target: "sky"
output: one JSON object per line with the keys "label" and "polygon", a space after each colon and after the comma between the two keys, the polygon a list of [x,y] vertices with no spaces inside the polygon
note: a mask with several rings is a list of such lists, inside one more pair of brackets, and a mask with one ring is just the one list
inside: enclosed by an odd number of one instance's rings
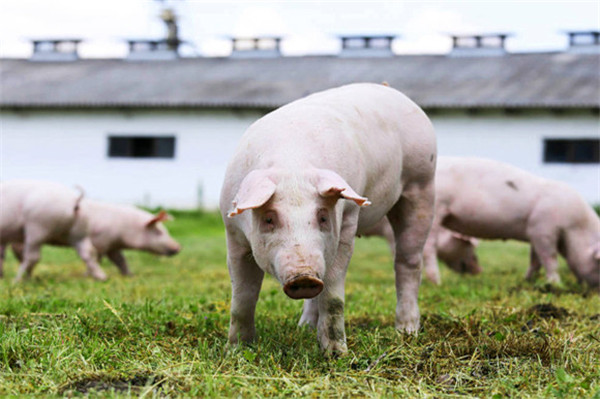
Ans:
{"label": "sky", "polygon": [[340,45],[335,36],[342,34],[388,34],[399,35],[392,48],[399,54],[432,53],[446,53],[452,46],[447,34],[512,33],[506,44],[508,51],[516,52],[561,50],[567,48],[567,38],[564,32],[571,30],[600,30],[600,1],[396,1],[246,1],[150,0],[0,0],[0,57],[28,57],[31,52],[30,40],[48,38],[80,38],[86,40],[80,47],[80,57],[122,57],[126,55],[125,39],[160,38],[165,37],[165,28],[158,16],[162,7],[171,6],[178,16],[180,37],[188,43],[180,50],[184,56],[227,56],[231,48],[228,37],[237,36],[279,35],[285,37],[281,51],[287,55],[337,53]]}

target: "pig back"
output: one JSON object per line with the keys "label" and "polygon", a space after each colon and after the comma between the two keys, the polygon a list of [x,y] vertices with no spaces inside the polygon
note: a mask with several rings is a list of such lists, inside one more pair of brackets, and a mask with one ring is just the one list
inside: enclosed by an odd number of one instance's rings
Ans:
{"label": "pig back", "polygon": [[12,224],[12,231],[8,231],[3,227],[3,238],[12,234],[12,238],[5,240],[15,242],[23,241],[23,231],[29,227],[35,227],[39,234],[43,234],[48,242],[53,242],[59,244],[67,244],[76,220],[75,206],[80,194],[65,186],[51,182],[41,181],[17,180],[2,183],[1,193],[2,197],[1,214],[1,225]]}
{"label": "pig back", "polygon": [[464,234],[482,238],[527,240],[527,230],[530,216],[533,210],[540,205],[540,201],[545,201],[547,181],[510,165],[487,159],[469,158],[440,157],[436,177],[436,211],[444,226]]}
{"label": "pig back", "polygon": [[244,177],[234,171],[268,168],[281,168],[300,171],[310,168],[328,169],[334,171],[345,179],[354,190],[370,199],[373,205],[362,212],[379,214],[374,223],[397,201],[405,184],[418,179],[432,179],[435,167],[436,147],[433,129],[429,120],[420,108],[400,92],[382,85],[362,83],[349,85],[314,94],[280,108],[255,122],[243,136],[228,172],[233,178],[237,174],[238,183]]}

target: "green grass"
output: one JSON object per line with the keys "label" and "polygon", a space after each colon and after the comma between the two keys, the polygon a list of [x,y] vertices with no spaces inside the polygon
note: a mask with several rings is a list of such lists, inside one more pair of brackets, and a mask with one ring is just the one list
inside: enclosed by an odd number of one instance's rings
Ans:
{"label": "green grass", "polygon": [[0,395],[89,396],[166,396],[253,397],[276,396],[345,397],[600,397],[600,299],[577,285],[567,267],[561,266],[562,287],[547,287],[542,279],[533,285],[522,281],[528,262],[528,246],[514,242],[484,242],[478,250],[485,273],[478,276],[461,276],[442,268],[443,285],[438,287],[424,281],[420,293],[422,328],[417,336],[406,336],[394,330],[395,293],[393,272],[385,241],[377,238],[359,239],[347,278],[346,325],[349,355],[338,359],[326,359],[319,353],[315,331],[295,327],[301,313],[301,302],[288,299],[273,278],[266,278],[257,309],[258,342],[251,346],[229,349],[226,344],[229,315],[230,284],[225,261],[224,230],[217,214],[175,212],[176,220],[167,225],[183,246],[183,253],[171,259],[131,252],[126,255],[136,276],[122,279],[113,265],[103,264],[111,279],[103,284],[84,277],[85,268],[72,249],[45,247],[32,281],[16,285],[11,282],[18,267],[12,255],[7,259],[5,280],[0,283]]}

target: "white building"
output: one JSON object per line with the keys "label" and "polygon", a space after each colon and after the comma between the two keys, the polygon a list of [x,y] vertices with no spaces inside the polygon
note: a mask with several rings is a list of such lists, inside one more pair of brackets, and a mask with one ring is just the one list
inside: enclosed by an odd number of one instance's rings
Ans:
{"label": "white building", "polygon": [[[353,82],[386,82],[408,95],[429,113],[437,132],[440,155],[481,156],[508,162],[538,175],[571,183],[590,203],[600,203],[600,134],[599,125],[600,89],[600,45],[597,31],[574,34],[570,48],[563,52],[522,54],[505,53],[503,37],[454,38],[455,49],[447,55],[394,55],[384,47],[392,42],[385,37],[368,40],[358,37],[346,38],[341,56],[285,57],[275,48],[257,45],[226,58],[179,58],[149,41],[141,51],[139,41],[131,43],[132,57],[125,59],[78,59],[74,40],[64,52],[64,43],[37,44],[32,59],[0,59],[0,179],[22,178],[47,179],[85,187],[88,196],[108,201],[181,208],[216,207],[225,168],[242,133],[255,120],[272,109],[313,92]],[[579,36],[593,40],[577,42]]]}

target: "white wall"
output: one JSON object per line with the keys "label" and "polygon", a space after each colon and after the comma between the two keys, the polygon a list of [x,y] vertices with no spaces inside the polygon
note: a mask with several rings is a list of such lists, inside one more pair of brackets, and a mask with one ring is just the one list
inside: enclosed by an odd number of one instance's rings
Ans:
{"label": "white wall", "polygon": [[509,163],[543,177],[566,182],[579,191],[588,202],[600,205],[600,164],[575,164],[543,163],[543,146],[544,138],[600,138],[599,118],[589,113],[575,113],[562,115],[555,115],[547,113],[525,113],[518,116],[486,114],[471,116],[457,114],[435,115],[431,117],[435,127],[438,141],[438,155],[443,156],[473,156],[490,158]]}
{"label": "white wall", "polygon": [[[108,201],[151,206],[166,206],[176,208],[192,208],[197,206],[200,185],[203,193],[202,207],[217,208],[220,189],[227,163],[241,135],[250,124],[263,114],[257,112],[209,111],[155,111],[143,110],[127,112],[109,111],[80,112],[70,111],[0,112],[1,121],[0,144],[0,179],[5,180],[20,178],[47,179],[70,185],[78,184],[84,187],[89,197]],[[175,159],[108,158],[108,134],[155,135],[173,134],[176,138]]]}
{"label": "white wall", "polygon": [[[85,188],[89,197],[115,202],[178,208],[192,208],[198,206],[198,190],[201,185],[203,193],[202,206],[216,209],[225,168],[241,135],[250,124],[261,116],[260,112],[208,111],[172,111],[138,110],[134,111],[56,111],[0,112],[0,179],[30,178],[54,180],[69,185],[79,184]],[[432,116],[438,139],[439,155],[487,157],[510,163],[544,177],[565,181],[577,189],[590,203],[600,203],[600,165],[546,164],[542,163],[543,151],[543,138],[593,138],[599,136],[598,119],[590,114],[576,114],[557,116],[546,113],[515,116],[488,114],[471,116],[446,113]],[[176,138],[176,159],[130,159],[108,158],[108,134],[157,135],[173,134]]]}

